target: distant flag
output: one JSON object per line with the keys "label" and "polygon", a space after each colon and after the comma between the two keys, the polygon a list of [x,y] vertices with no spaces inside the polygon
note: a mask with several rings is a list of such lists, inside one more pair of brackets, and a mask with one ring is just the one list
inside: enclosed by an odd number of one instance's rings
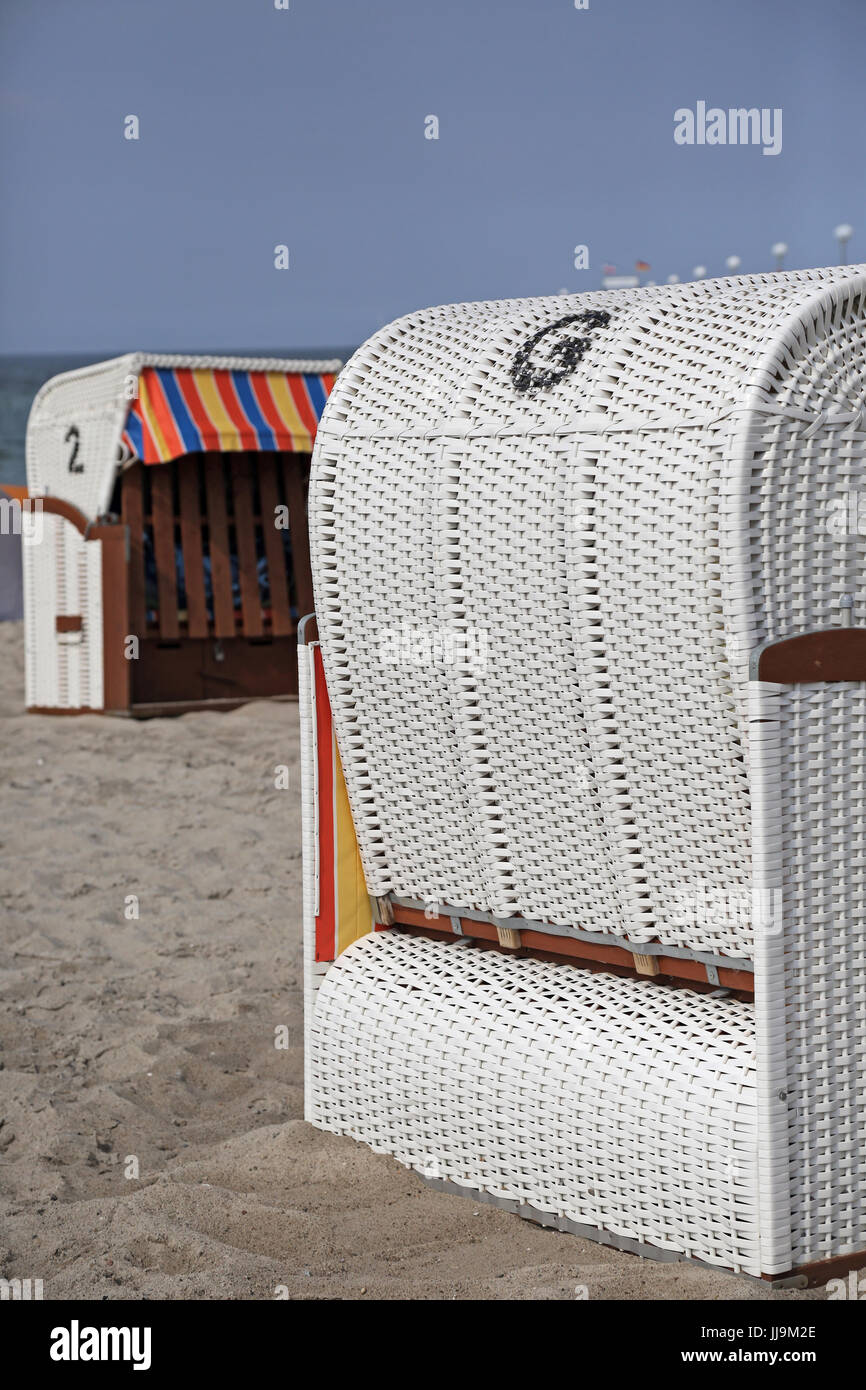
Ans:
{"label": "distant flag", "polygon": [[639,272],[645,272],[651,269],[650,263],[640,260],[635,261],[635,269]]}
{"label": "distant flag", "polygon": [[603,267],[603,273],[606,275],[614,275],[616,272],[616,265],[606,264]]}

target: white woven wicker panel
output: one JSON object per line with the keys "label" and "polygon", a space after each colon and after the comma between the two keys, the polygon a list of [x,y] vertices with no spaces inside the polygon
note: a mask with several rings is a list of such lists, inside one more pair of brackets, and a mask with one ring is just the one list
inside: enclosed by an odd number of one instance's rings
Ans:
{"label": "white woven wicker panel", "polygon": [[[101,545],[97,542],[86,542],[76,528],[64,518],[43,511],[40,519],[41,539],[23,544],[23,553],[26,642],[26,705],[49,709],[86,707],[100,710],[103,703]],[[82,633],[57,634],[56,621],[57,615],[80,615],[83,622]]]}
{"label": "white woven wicker panel", "polygon": [[832,685],[761,686],[763,718],[773,717],[766,754],[770,776],[763,831],[769,872],[775,867],[781,890],[780,933],[766,940],[767,964],[757,976],[758,1001],[765,1014],[761,1066],[769,1075],[767,1114],[775,1123],[775,1184],[780,1190],[785,1219],[776,1242],[790,1252],[789,1267],[866,1249],[866,815],[866,686],[855,682]]}
{"label": "white woven wicker panel", "polygon": [[[574,423],[575,402],[583,409],[653,416],[664,410],[704,409],[715,412],[742,396],[743,375],[774,324],[823,284],[849,279],[858,267],[826,268],[698,282],[685,285],[437,306],[393,321],[361,346],[346,365],[329,399],[325,424],[328,429],[373,434],[431,430],[453,421],[474,429],[493,422],[496,430]],[[603,332],[573,374],[535,399],[516,399],[509,376],[515,353],[534,331],[591,308],[616,314],[615,340],[605,347]],[[609,371],[618,385],[612,390],[605,376]]]}
{"label": "white woven wicker panel", "polygon": [[460,744],[472,754],[465,762],[470,794],[486,829],[499,880],[498,910],[594,931],[620,932],[641,925],[639,869],[619,828],[605,812],[605,795],[598,779],[608,771],[606,759],[593,757],[577,653],[584,639],[584,627],[571,625],[566,539],[573,525],[571,488],[574,444],[568,439],[506,437],[445,447],[443,461],[449,503],[440,512],[441,563],[438,604],[448,626],[467,633],[466,658],[445,675],[453,688]]}
{"label": "white woven wicker panel", "polygon": [[388,450],[378,442],[364,440],[332,461],[327,448],[319,451],[317,506],[310,512],[311,546],[317,557],[317,615],[328,639],[324,652],[329,691],[368,887],[373,894],[385,894],[396,882],[410,896],[440,903],[481,907],[500,898],[462,762],[463,751],[452,707],[447,652],[440,647],[446,622],[435,585],[434,524],[438,515],[442,444],[405,441],[401,472],[389,467]]}
{"label": "white woven wicker panel", "polygon": [[744,388],[755,368],[756,355],[798,307],[809,303],[822,286],[851,279],[852,267],[839,267],[699,282],[676,288],[664,287],[641,299],[644,307],[612,354],[607,408],[612,415],[653,420],[670,411],[687,416],[704,413],[714,417],[732,405],[742,405]]}
{"label": "white woven wicker panel", "polygon": [[[109,507],[119,464],[121,435],[143,366],[303,372],[340,371],[339,360],[280,359],[132,353],[59,375],[46,382],[35,397],[28,420],[26,452],[28,489],[33,496],[45,494],[69,500],[92,521]],[[71,428],[77,431],[77,439],[69,434]]]}
{"label": "white woven wicker panel", "polygon": [[813,297],[806,308],[789,319],[756,368],[752,413],[732,430],[722,487],[722,580],[732,669],[743,706],[749,652],[760,642],[798,630],[839,624],[843,594],[856,599],[855,621],[863,622],[862,579],[866,554],[866,422],[861,414],[866,403],[866,356],[864,346],[866,283],[860,274]]}
{"label": "white woven wicker panel", "polygon": [[[465,377],[450,420],[474,435],[547,433],[575,426],[575,401],[580,401],[580,411],[598,415],[607,411],[612,352],[639,319],[645,301],[632,290],[523,300],[497,306],[497,315],[476,326],[477,350],[472,370]],[[563,338],[578,335],[587,345],[579,361],[563,379],[539,391],[516,391],[514,373],[522,349],[528,351],[528,364],[542,365],[549,362]],[[588,323],[582,316],[596,313],[609,321]],[[539,334],[543,334],[530,350],[526,345]]]}
{"label": "white woven wicker panel", "polygon": [[[862,271],[840,267],[633,292],[440,308],[401,320],[364,345],[339,380],[320,430],[311,495],[314,576],[328,684],[339,691],[335,721],[364,858],[374,889],[533,917],[723,954],[749,954],[746,663],[750,648],[764,636],[838,618],[838,603],[862,562],[859,537],[840,549],[814,511],[832,488],[854,485],[866,434],[822,430],[817,410],[857,408],[862,401],[860,360]],[[470,629],[488,637],[486,670],[382,669],[373,658],[380,632],[405,621]],[[611,317],[589,329],[590,345],[569,376],[526,394],[514,390],[514,358],[541,326],[600,307]],[[425,774],[435,790],[433,802],[417,793]],[[418,480],[425,477],[439,470],[440,492]]]}
{"label": "white woven wicker panel", "polygon": [[66,499],[74,504],[91,520],[107,507],[118,465],[118,446],[130,399],[124,385],[137,377],[136,358],[129,356],[60,375],[47,382],[36,395],[28,420],[26,448],[28,489],[32,495],[46,494]]}
{"label": "white woven wicker panel", "polygon": [[[56,530],[57,561],[54,615],[72,615],[82,617],[82,630],[78,633],[52,635],[59,675],[58,702],[61,708],[102,707],[101,548],[97,542],[88,543],[72,524],[61,518]],[[99,699],[95,706],[91,703],[98,693]]]}
{"label": "white woven wicker panel", "polygon": [[605,1232],[737,1270],[759,1274],[753,1017],[750,1006],[615,977],[387,932],[365,938],[347,949],[320,986],[311,1029],[311,1118],[319,1127],[362,1140],[426,1174],[517,1201]]}
{"label": "white woven wicker panel", "polygon": [[81,698],[83,704],[93,709],[102,709],[104,698],[102,584],[102,545],[98,542],[82,543],[82,552],[79,559],[81,613],[84,619]]}
{"label": "white woven wicker panel", "polygon": [[[340,376],[329,399],[325,426],[329,431],[390,435],[396,432],[433,433],[447,421],[469,429],[494,420],[497,430],[525,423],[527,408],[536,424],[544,424],[552,414],[548,401],[515,405],[513,388],[498,389],[507,376],[515,353],[532,333],[556,320],[592,307],[605,308],[615,299],[622,309],[634,295],[627,292],[614,296],[610,293],[440,306],[398,320],[379,331],[354,354]],[[581,381],[591,380],[603,357],[597,350],[581,366]]]}
{"label": "white woven wicker panel", "polygon": [[704,434],[694,427],[666,438],[663,452],[634,433],[585,440],[578,450],[571,473],[571,541],[569,547],[569,587],[573,625],[587,654],[580,673],[592,738],[594,765],[605,769],[605,807],[617,807],[621,836],[629,847],[643,921],[640,937],[734,955],[751,953],[748,790],[726,660],[717,539],[720,451],[709,448]]}
{"label": "white woven wicker panel", "polygon": [[308,1037],[317,990],[327,967],[315,960],[315,921],[318,909],[319,870],[317,860],[318,794],[315,743],[315,722],[316,718],[314,686],[313,647],[298,643],[301,794],[302,798],[302,894],[303,898],[302,955],[304,1001],[304,1082],[305,1118],[310,1119],[309,1109],[312,1092],[311,1055]]}
{"label": "white woven wicker panel", "polygon": [[41,538],[38,542],[23,544],[24,611],[26,640],[26,705],[53,709],[59,702],[59,669],[55,625],[57,590],[58,531],[65,523],[58,517],[44,512],[40,518]]}

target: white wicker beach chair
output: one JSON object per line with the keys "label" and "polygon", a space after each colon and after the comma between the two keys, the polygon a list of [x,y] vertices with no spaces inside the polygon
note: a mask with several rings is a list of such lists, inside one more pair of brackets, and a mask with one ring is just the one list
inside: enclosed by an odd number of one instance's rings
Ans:
{"label": "white wicker beach chair", "polygon": [[[360,1139],[441,1183],[592,1238],[658,1258],[690,1258],[762,1278],[823,1281],[838,1269],[866,1263],[866,712],[866,275],[857,267],[727,279],[673,287],[438,308],[399,319],[364,345],[342,372],[319,427],[309,513],[317,621],[300,653],[304,749],[307,1114],[315,1125]],[[347,806],[364,873],[352,862]]]}
{"label": "white wicker beach chair", "polygon": [[[24,550],[27,707],[40,712],[101,711],[151,713],[294,691],[294,636],[298,615],[310,602],[303,489],[312,439],[339,362],[170,356],[135,353],[57,376],[43,386],[32,405],[27,432],[28,488],[40,536]],[[271,505],[289,498],[295,573],[287,574]],[[132,660],[130,636],[140,643]],[[146,593],[152,570],[154,595]]]}

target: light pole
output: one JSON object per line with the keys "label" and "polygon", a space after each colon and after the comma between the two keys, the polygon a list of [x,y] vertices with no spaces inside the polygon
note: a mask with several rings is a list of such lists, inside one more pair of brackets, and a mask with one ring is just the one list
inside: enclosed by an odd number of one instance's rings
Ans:
{"label": "light pole", "polygon": [[778,241],[771,246],[771,254],[776,258],[776,269],[780,271],[783,267],[784,259],[788,252],[788,245],[782,241]]}
{"label": "light pole", "polygon": [[667,276],[667,283],[672,285],[680,283],[680,278],[677,273],[673,273]]}
{"label": "light pole", "polygon": [[853,233],[853,227],[849,224],[840,224],[834,230],[834,235],[838,243],[839,249],[839,263],[843,265],[847,264],[847,245]]}
{"label": "light pole", "polygon": [[707,275],[707,266],[699,265],[693,268],[693,277],[695,280],[699,280],[703,278]]}
{"label": "light pole", "polygon": [[725,264],[728,270],[734,273],[738,270],[741,264],[741,258],[737,255],[731,255],[727,257]]}

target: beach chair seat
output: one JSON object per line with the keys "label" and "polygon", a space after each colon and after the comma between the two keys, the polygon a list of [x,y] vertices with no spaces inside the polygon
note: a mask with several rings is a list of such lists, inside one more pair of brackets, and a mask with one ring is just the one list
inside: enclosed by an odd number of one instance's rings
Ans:
{"label": "beach chair seat", "polygon": [[434,1180],[494,1199],[539,1221],[640,1252],[651,1246],[735,1270],[760,1274],[757,1166],[755,1031],[752,1005],[543,961],[518,959],[467,944],[449,944],[390,931],[364,937],[342,953],[319,988],[309,1032],[314,1125],[364,1142]]}

